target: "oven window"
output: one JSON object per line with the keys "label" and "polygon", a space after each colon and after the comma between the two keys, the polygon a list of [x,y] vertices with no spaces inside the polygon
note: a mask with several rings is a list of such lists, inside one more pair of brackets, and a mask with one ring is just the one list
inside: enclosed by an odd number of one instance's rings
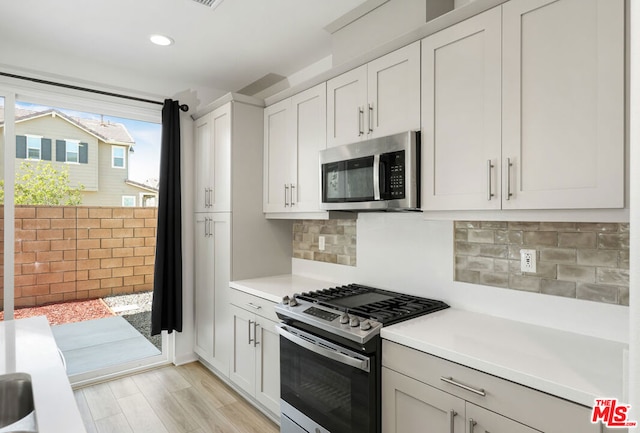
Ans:
{"label": "oven window", "polygon": [[323,164],[322,168],[323,184],[323,198],[324,202],[346,202],[369,201],[374,200],[373,169],[373,156],[332,163]]}
{"label": "oven window", "polygon": [[333,433],[375,432],[376,408],[372,401],[375,401],[375,373],[370,373],[341,363],[317,354],[282,337],[280,341],[281,371],[281,398],[321,426]]}

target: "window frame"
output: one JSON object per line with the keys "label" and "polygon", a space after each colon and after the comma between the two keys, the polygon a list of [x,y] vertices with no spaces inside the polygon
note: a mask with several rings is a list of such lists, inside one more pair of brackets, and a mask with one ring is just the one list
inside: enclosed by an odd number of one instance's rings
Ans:
{"label": "window frame", "polygon": [[[122,201],[121,203],[122,207],[136,207],[137,205],[137,197],[134,195],[123,195],[122,197]],[[128,199],[133,199],[133,205],[129,205],[124,202]]]}
{"label": "window frame", "polygon": [[[64,139],[65,143],[65,163],[74,164],[80,164],[80,140],[74,139]],[[69,161],[69,145],[74,145],[76,148],[76,161]]]}
{"label": "window frame", "polygon": [[[26,160],[38,161],[42,161],[42,142],[43,136],[31,134],[24,134],[26,138]],[[30,146],[30,141],[34,139],[38,139],[38,148],[37,146],[38,153],[38,158],[34,158],[30,157],[30,150],[36,148]]]}
{"label": "window frame", "polygon": [[[112,145],[111,150],[111,163],[112,168],[121,169],[126,169],[126,147],[124,146],[116,145]],[[122,166],[117,166],[115,163],[116,156],[115,154],[116,150],[122,150],[123,154],[122,159]]]}

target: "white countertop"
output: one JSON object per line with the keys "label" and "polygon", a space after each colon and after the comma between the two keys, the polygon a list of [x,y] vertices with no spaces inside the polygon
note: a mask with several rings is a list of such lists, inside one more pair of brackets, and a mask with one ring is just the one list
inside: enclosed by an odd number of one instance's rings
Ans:
{"label": "white countertop", "polygon": [[235,281],[230,282],[230,287],[245,292],[277,303],[281,301],[284,296],[290,296],[295,293],[299,293],[327,288],[336,286],[336,282],[330,282],[287,274],[275,276]]}
{"label": "white countertop", "polygon": [[58,352],[49,324],[44,316],[31,318],[0,322],[0,374],[22,372],[31,374],[37,423],[39,433],[86,433],[72,390]]}
{"label": "white countertop", "polygon": [[[626,344],[611,341],[452,308],[393,325],[384,327],[381,332],[382,338],[524,385],[590,407],[596,397],[617,397],[623,400],[623,369]],[[286,295],[336,286],[335,282],[322,281],[293,275],[282,275],[231,282],[231,287],[278,303]]]}
{"label": "white countertop", "polygon": [[380,334],[383,338],[538,390],[591,407],[595,398],[610,397],[623,398],[625,344],[466,311],[450,308],[435,313],[383,328]]}

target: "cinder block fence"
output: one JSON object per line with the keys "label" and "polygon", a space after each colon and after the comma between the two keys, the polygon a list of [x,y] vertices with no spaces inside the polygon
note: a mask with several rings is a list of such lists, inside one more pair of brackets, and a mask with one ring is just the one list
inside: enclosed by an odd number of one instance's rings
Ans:
{"label": "cinder block fence", "polygon": [[36,306],[80,299],[92,299],[112,295],[148,291],[152,290],[156,234],[157,208],[61,207],[29,206],[15,206],[15,307]]}

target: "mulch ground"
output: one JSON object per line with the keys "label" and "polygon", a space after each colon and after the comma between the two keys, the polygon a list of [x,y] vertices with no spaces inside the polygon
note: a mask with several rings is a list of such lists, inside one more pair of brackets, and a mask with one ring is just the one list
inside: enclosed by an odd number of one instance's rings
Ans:
{"label": "mulch ground", "polygon": [[[62,324],[110,317],[114,315],[110,308],[100,298],[95,300],[79,301],[74,301],[37,307],[25,308],[19,308],[14,311],[14,318],[18,319],[31,317],[45,315],[51,325],[58,325]],[[4,312],[0,312],[0,320],[4,320]]]}

